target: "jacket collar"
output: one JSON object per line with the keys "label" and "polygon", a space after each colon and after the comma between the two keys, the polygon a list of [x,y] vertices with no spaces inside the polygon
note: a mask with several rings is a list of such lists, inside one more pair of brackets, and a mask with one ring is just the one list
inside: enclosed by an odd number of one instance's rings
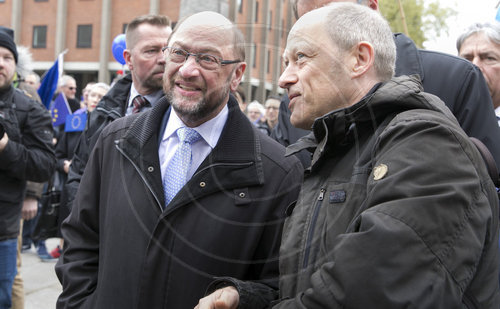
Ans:
{"label": "jacket collar", "polygon": [[418,49],[413,41],[405,35],[401,33],[395,33],[394,36],[394,40],[396,45],[397,53],[395,73],[395,76],[410,75],[414,75],[418,74],[423,82],[425,76]]}
{"label": "jacket collar", "polygon": [[341,147],[351,145],[355,139],[361,128],[374,132],[387,116],[407,110],[420,108],[423,109],[437,109],[437,107],[431,104],[424,98],[420,94],[422,90],[421,83],[418,76],[403,76],[396,77],[385,83],[377,85],[374,89],[361,100],[355,104],[349,107],[333,111],[315,120],[311,133],[287,148],[286,155],[290,155],[305,149],[314,152],[312,161],[313,165],[328,150],[327,146],[335,145],[337,149]]}
{"label": "jacket collar", "polygon": [[[180,198],[174,199],[171,203],[180,204],[191,201],[193,196],[197,197],[225,189],[264,184],[264,175],[261,150],[259,137],[256,130],[239,108],[237,102],[231,94],[228,102],[229,114],[217,145],[200,166],[190,181],[193,185],[187,184],[184,189],[189,186],[189,190],[184,194],[179,194]],[[136,115],[129,116],[132,122],[123,138],[116,142],[123,151],[143,173],[162,204],[164,200],[162,184],[158,155],[159,135],[162,130],[162,120],[165,114],[170,112],[170,103],[167,98],[163,97],[154,105],[152,109]],[[207,184],[201,191],[198,184],[202,182]],[[159,173],[146,173],[151,167]]]}
{"label": "jacket collar", "polygon": [[132,84],[132,79],[131,74],[127,74],[122,78],[115,83],[115,84],[108,92],[100,101],[95,109],[105,112],[107,114],[113,114],[116,116],[113,118],[118,118],[125,115],[128,102],[128,97],[130,93],[130,88]]}
{"label": "jacket collar", "polygon": [[9,85],[9,87],[0,93],[0,102],[6,103],[10,103],[14,92],[14,87],[11,85]]}

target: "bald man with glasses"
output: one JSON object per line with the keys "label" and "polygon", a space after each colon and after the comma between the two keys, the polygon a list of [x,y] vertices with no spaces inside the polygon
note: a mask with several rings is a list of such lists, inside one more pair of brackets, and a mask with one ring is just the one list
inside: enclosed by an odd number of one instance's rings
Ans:
{"label": "bald man with glasses", "polygon": [[202,12],[187,18],[174,29],[163,51],[165,62],[163,85],[165,96],[149,110],[113,121],[100,135],[86,169],[70,215],[61,229],[67,246],[55,269],[64,287],[57,308],[193,308],[214,277],[231,276],[246,280],[256,280],[277,289],[278,269],[278,254],[282,227],[287,207],[296,201],[302,176],[302,167],[297,159],[284,157],[284,148],[257,130],[240,110],[237,102],[230,92],[236,90],[246,69],[243,35],[228,19],[214,12]]}

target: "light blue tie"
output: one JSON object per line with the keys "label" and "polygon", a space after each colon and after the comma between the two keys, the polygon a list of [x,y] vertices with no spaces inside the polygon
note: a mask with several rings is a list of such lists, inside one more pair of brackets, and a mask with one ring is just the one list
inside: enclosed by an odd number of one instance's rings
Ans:
{"label": "light blue tie", "polygon": [[187,175],[192,163],[192,154],[191,145],[202,137],[194,128],[182,127],[176,131],[180,141],[179,145],[172,159],[166,169],[163,181],[165,196],[165,205],[168,205],[180,189],[184,186],[187,181]]}

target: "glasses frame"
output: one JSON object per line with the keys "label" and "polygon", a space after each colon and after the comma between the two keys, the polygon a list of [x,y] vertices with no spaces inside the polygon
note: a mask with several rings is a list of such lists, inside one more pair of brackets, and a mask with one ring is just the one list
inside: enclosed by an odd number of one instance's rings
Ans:
{"label": "glasses frame", "polygon": [[[172,50],[179,50],[185,52],[186,54],[184,61],[180,62],[175,62],[173,63],[184,64],[190,56],[194,57],[196,62],[201,67],[207,70],[211,70],[203,67],[203,66],[200,62],[200,57],[203,56],[209,56],[214,58],[218,61],[217,63],[219,68],[224,65],[233,64],[241,62],[242,61],[238,59],[236,60],[223,60],[221,57],[210,54],[204,53],[190,53],[187,51],[181,48],[170,46],[166,46],[161,49],[164,55],[167,57],[171,56],[170,55]],[[165,51],[169,50],[169,54],[165,55]],[[217,68],[212,69],[216,71]]]}

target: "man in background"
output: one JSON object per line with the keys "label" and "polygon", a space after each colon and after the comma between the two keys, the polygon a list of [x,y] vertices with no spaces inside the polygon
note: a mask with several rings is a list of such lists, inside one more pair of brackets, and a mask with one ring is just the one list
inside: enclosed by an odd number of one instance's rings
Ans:
{"label": "man in background", "polygon": [[15,89],[12,85],[18,59],[18,54],[13,38],[13,32],[10,28],[0,27],[0,210],[0,308],[10,308],[13,281],[16,274],[17,238],[20,228],[21,211],[25,194],[27,180],[43,182],[49,179],[53,172],[55,164],[55,157],[52,142],[53,131],[51,118],[49,113],[44,106],[28,97],[20,90]]}
{"label": "man in background", "polygon": [[165,60],[161,50],[167,43],[168,38],[172,32],[170,19],[166,16],[160,15],[143,15],[135,18],[128,24],[126,32],[126,48],[123,54],[131,73],[118,80],[98,104],[97,108],[89,116],[88,126],[82,134],[75,151],[68,175],[68,180],[63,189],[63,196],[67,204],[61,206],[70,210],[88,159],[102,129],[113,121],[126,115],[151,108],[163,96],[162,85],[162,77],[164,72]]}
{"label": "man in background", "polygon": [[459,56],[468,60],[479,67],[485,78],[488,86],[499,125],[500,125],[500,22],[493,22],[491,23],[476,23],[472,25],[461,35],[457,38],[457,48]]}

